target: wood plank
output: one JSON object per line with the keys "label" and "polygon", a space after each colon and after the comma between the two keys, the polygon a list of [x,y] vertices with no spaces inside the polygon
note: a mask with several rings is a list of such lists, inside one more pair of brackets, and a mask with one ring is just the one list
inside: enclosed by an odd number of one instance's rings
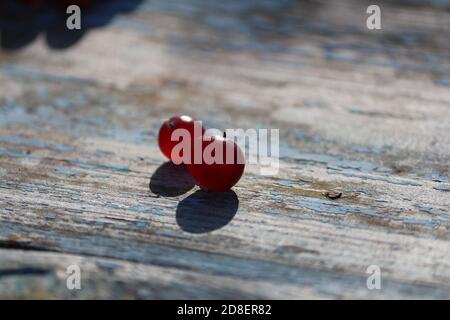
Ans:
{"label": "wood plank", "polygon": [[[438,1],[419,6],[413,1],[383,1],[383,30],[369,31],[365,26],[367,1],[304,1],[230,2],[189,0],[185,1],[131,1],[136,10],[123,14],[117,1],[110,2],[111,13],[98,9],[85,15],[92,28],[64,51],[51,46],[45,33],[19,50],[0,50],[0,297],[17,298],[450,298],[450,167],[450,88],[450,11]],[[206,126],[220,128],[280,128],[280,171],[274,176],[260,175],[260,167],[247,165],[245,175],[232,192],[221,194],[200,192],[184,169],[166,163],[157,146],[156,135],[163,118],[182,113],[204,120]],[[82,290],[71,291],[65,287],[67,266],[78,263],[82,271]],[[366,268],[374,264],[382,269],[382,290],[368,290]],[[112,14],[116,17],[101,29],[94,22]],[[332,200],[323,195],[330,191],[342,192],[342,198]]]}

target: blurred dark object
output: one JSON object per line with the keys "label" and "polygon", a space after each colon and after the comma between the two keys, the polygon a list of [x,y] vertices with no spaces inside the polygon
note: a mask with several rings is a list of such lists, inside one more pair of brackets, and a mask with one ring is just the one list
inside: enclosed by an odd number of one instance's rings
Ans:
{"label": "blurred dark object", "polygon": [[[130,0],[126,1],[116,0],[0,0],[0,47],[5,50],[14,50],[21,49],[35,40],[40,34],[44,35],[48,46],[54,49],[65,49],[70,47],[75,44],[91,29],[104,26],[111,22],[114,16],[123,13],[127,13],[135,10],[143,0]],[[69,30],[66,26],[66,21],[69,16],[66,12],[66,8],[73,4],[78,5],[82,10],[82,28],[79,30]]]}
{"label": "blurred dark object", "polygon": [[81,7],[82,8],[86,8],[93,4],[94,2],[98,2],[98,0],[18,0],[18,2],[20,2],[26,5],[36,8],[42,7],[46,5],[51,4],[57,5],[62,7],[66,7],[70,5],[77,5]]}

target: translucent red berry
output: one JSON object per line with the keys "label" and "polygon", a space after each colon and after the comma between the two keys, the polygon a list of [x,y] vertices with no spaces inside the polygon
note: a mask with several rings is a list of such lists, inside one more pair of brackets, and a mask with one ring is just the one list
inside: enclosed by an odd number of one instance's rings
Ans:
{"label": "translucent red berry", "polygon": [[230,189],[239,181],[243,174],[245,166],[244,154],[239,146],[235,142],[219,136],[208,137],[209,141],[202,139],[202,149],[203,155],[201,163],[193,163],[187,164],[187,168],[198,185],[204,189],[212,191],[226,191]]}
{"label": "translucent red berry", "polygon": [[159,130],[158,141],[160,149],[165,156],[169,159],[176,163],[182,163],[183,154],[182,150],[179,154],[175,154],[172,152],[174,148],[181,141],[172,139],[172,135],[176,129],[185,129],[189,134],[191,142],[191,148],[193,148],[193,144],[195,139],[203,137],[204,130],[197,121],[197,130],[194,128],[196,127],[195,122],[191,117],[184,115],[181,116],[175,116],[164,122]]}

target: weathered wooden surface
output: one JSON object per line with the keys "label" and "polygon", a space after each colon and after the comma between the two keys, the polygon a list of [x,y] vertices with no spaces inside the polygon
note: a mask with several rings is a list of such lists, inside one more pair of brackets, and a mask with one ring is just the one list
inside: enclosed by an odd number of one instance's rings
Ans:
{"label": "weathered wooden surface", "polygon": [[[38,29],[28,42],[9,34],[0,55],[0,298],[433,298],[450,298],[450,146],[450,5],[444,1],[381,1],[383,31],[370,31],[365,28],[367,1],[129,1],[129,7],[122,10],[117,2],[106,4],[111,10],[98,9],[85,17],[90,28],[67,43],[55,42],[54,28]],[[208,127],[229,128],[280,128],[281,157],[280,172],[275,176],[261,176],[256,168],[250,166],[234,191],[222,195],[202,193],[182,170],[165,163],[155,140],[161,120],[181,112],[204,120]],[[66,289],[66,267],[77,263],[82,270],[82,291]],[[368,265],[379,265],[382,271],[382,289],[370,291],[366,287]],[[329,191],[343,192],[341,199],[329,200],[322,193]],[[10,25],[2,18],[2,32]]]}

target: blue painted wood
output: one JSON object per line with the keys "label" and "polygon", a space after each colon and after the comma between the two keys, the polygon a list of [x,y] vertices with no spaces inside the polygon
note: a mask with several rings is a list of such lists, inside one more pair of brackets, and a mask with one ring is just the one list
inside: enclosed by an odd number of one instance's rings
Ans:
{"label": "blue painted wood", "polygon": [[[116,1],[108,1],[85,13],[86,30],[67,39],[65,30],[50,32],[43,27],[58,22],[58,13],[43,10],[33,13],[41,27],[30,31],[34,36],[2,38],[0,56],[0,297],[5,298],[439,298],[450,298],[450,201],[447,191],[450,179],[449,118],[449,32],[450,14],[442,1],[383,2],[383,31],[368,31],[364,24],[366,1],[206,1]],[[183,168],[170,166],[159,151],[156,136],[162,120],[174,114],[190,114],[212,128],[280,128],[280,171],[276,176],[262,176],[257,167],[247,166],[243,179],[228,194],[210,194],[200,191]],[[65,287],[67,266],[80,265],[83,290],[71,291]],[[366,269],[373,264],[382,269],[382,290],[368,290]],[[21,29],[0,14],[0,31]],[[326,192],[342,193],[341,198],[329,199]]]}

